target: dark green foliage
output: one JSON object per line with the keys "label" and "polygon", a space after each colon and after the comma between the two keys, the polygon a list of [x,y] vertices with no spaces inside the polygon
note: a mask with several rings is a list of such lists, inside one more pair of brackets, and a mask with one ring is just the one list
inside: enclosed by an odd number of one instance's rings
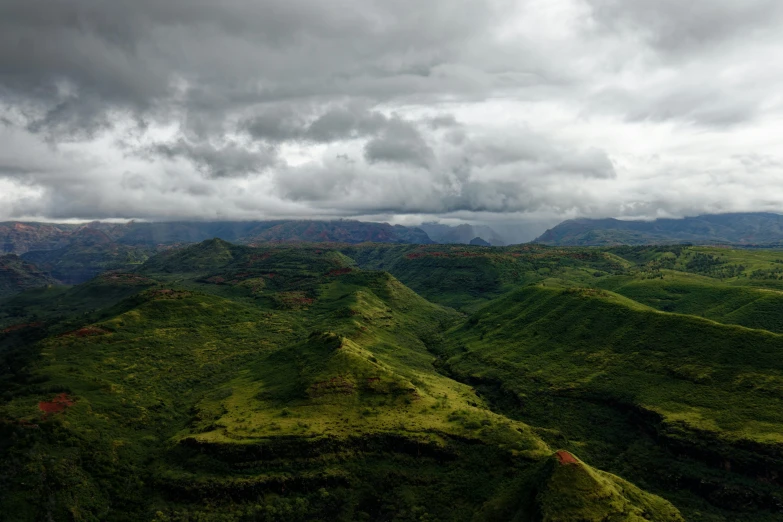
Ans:
{"label": "dark green foliage", "polygon": [[156,254],[134,272],[109,272],[77,287],[32,290],[0,302],[0,509],[14,520],[286,520],[484,520],[555,521],[644,520],[664,521],[779,520],[783,505],[777,478],[783,474],[783,351],[781,291],[774,276],[780,253],[689,247],[552,248],[533,245],[499,248],[429,245],[273,245],[260,248],[235,245],[216,239]]}
{"label": "dark green foliage", "polygon": [[56,280],[33,264],[24,261],[15,255],[0,256],[0,298],[8,297],[28,289],[56,284]]}

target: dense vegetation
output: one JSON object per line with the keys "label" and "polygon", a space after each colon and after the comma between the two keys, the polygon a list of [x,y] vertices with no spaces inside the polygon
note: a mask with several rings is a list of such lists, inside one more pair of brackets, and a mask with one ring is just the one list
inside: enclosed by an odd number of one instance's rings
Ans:
{"label": "dense vegetation", "polygon": [[36,266],[23,260],[15,255],[0,256],[0,298],[14,295],[28,289],[40,287],[57,283],[57,281],[48,274],[40,269]]}
{"label": "dense vegetation", "polygon": [[80,286],[31,289],[0,302],[0,509],[13,520],[318,520],[773,521],[783,516],[783,358],[783,283],[779,279],[781,252],[684,246],[620,247],[610,249],[367,244],[242,246],[215,239],[184,248],[163,250],[142,263],[103,273]]}

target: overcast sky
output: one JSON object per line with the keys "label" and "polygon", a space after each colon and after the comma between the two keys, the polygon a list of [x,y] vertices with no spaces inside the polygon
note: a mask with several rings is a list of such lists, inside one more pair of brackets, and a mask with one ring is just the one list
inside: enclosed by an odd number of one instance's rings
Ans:
{"label": "overcast sky", "polygon": [[783,211],[783,3],[779,0],[163,0],[1,0],[0,5],[0,219],[258,219],[284,217],[353,217],[407,224],[425,221],[546,224],[577,216],[656,218],[733,211]]}

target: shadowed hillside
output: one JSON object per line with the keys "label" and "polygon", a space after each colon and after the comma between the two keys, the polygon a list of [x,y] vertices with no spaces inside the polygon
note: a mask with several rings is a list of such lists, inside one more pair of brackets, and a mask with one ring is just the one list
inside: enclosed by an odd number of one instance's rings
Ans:
{"label": "shadowed hillside", "polygon": [[27,289],[56,284],[56,280],[33,264],[24,261],[15,255],[0,256],[0,298],[12,295]]}

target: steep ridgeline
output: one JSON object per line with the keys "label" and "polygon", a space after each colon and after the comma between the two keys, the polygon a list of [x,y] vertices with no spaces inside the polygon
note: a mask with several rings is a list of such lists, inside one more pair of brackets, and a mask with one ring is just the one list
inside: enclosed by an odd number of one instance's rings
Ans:
{"label": "steep ridgeline", "polygon": [[[313,520],[489,520],[585,521],[616,520],[684,521],[673,504],[581,459],[581,450],[555,451],[568,441],[546,442],[551,433],[497,412],[470,386],[435,370],[435,353],[475,324],[455,311],[429,302],[386,272],[359,269],[354,259],[335,249],[308,247],[246,247],[213,240],[153,257],[134,274],[112,273],[60,293],[80,304],[70,317],[53,305],[50,296],[23,294],[14,298],[21,323],[26,309],[38,316],[39,324],[7,327],[0,337],[3,394],[0,404],[0,507],[12,520],[296,521]],[[403,257],[410,247],[397,247]]]}
{"label": "steep ridgeline", "polygon": [[699,215],[680,219],[660,219],[653,221],[629,221],[613,219],[579,219],[566,221],[547,231],[533,242],[542,244],[561,246],[600,246],[687,243],[700,244],[783,245],[783,215],[760,213]]}

